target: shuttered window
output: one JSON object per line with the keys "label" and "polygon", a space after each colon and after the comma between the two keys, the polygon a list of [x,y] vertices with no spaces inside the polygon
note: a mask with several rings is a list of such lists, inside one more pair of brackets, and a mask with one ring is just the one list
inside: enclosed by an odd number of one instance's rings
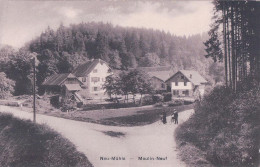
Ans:
{"label": "shuttered window", "polygon": [[91,80],[93,82],[99,82],[100,81],[100,77],[92,77]]}

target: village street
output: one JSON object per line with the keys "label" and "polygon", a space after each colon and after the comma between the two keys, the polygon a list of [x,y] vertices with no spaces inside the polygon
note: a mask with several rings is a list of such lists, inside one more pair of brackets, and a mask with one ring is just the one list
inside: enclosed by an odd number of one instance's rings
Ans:
{"label": "village street", "polygon": [[[177,126],[174,124],[169,123],[169,117],[166,126],[158,122],[145,126],[129,127],[125,127],[107,126],[96,124],[65,119],[49,116],[37,114],[37,118],[36,119],[37,123],[45,124],[49,126],[60,133],[65,137],[75,144],[78,150],[84,153],[95,167],[105,167],[110,166],[117,167],[138,167],[153,166],[157,167],[160,166],[165,167],[172,166],[176,167],[185,166],[184,163],[177,158],[177,154],[176,145],[173,134]],[[0,112],[7,112],[12,114],[17,117],[27,119],[32,119],[32,113],[21,111],[17,108],[14,107],[0,106]],[[179,113],[179,123],[185,122],[193,113],[193,110],[186,110],[186,111]],[[124,133],[121,137],[113,137],[106,134],[108,131]],[[138,160],[138,157],[148,158],[151,160]],[[112,160],[111,157],[118,158],[122,160]],[[157,157],[160,157],[165,160],[157,160]]]}

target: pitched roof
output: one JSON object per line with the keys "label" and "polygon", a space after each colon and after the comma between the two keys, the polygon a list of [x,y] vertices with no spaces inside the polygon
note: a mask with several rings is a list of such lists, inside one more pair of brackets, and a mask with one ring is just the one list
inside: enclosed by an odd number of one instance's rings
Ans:
{"label": "pitched roof", "polygon": [[167,80],[167,81],[177,74],[179,72],[180,72],[191,82],[195,85],[199,85],[203,83],[207,83],[207,82],[197,71],[189,70],[181,70],[179,71],[173,75],[168,79]]}
{"label": "pitched roof", "polygon": [[159,79],[163,81],[165,81],[174,73],[171,71],[154,71],[156,72],[153,71],[151,72],[147,72],[149,76],[158,78]]}
{"label": "pitched roof", "polygon": [[166,71],[172,71],[172,67],[170,66],[159,66],[157,67],[144,67],[130,68],[128,69],[131,70],[136,69],[145,71],[146,72],[151,72]]}
{"label": "pitched roof", "polygon": [[74,91],[81,90],[81,88],[79,84],[65,84],[65,87],[70,91]]}
{"label": "pitched roof", "polygon": [[88,75],[95,67],[98,63],[102,63],[100,64],[104,63],[107,64],[106,62],[100,59],[96,59],[88,61],[85,63],[80,65],[75,69],[74,69],[72,73],[77,77],[80,77]]}
{"label": "pitched roof", "polygon": [[75,77],[73,74],[69,73],[64,73],[62,74],[54,74],[52,75],[43,82],[42,85],[49,86],[57,86],[62,84],[64,80],[65,81],[68,77],[68,76],[73,77],[73,76]]}

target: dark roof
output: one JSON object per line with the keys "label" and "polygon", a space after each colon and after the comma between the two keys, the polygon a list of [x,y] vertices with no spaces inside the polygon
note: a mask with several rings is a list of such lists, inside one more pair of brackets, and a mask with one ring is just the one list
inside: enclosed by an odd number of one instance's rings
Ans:
{"label": "dark roof", "polygon": [[169,80],[179,72],[180,72],[191,82],[195,85],[199,85],[203,83],[207,83],[207,82],[197,71],[189,70],[181,70],[179,71],[173,75],[168,79],[167,78],[167,82]]}
{"label": "dark roof", "polygon": [[170,66],[160,66],[156,67],[141,67],[133,68],[129,68],[129,70],[134,70],[135,69],[142,70],[146,72],[151,72],[166,71],[172,71],[172,67]]}
{"label": "dark roof", "polygon": [[156,72],[153,71],[151,72],[147,72],[149,76],[158,78],[159,79],[163,81],[166,81],[170,76],[171,78],[171,76],[173,73],[173,71],[154,71]]}
{"label": "dark roof", "polygon": [[68,77],[68,76],[72,77],[72,76],[76,77],[72,74],[70,73],[64,73],[62,74],[54,74],[47,78],[42,84],[42,85],[49,86],[57,86],[62,84]]}
{"label": "dark roof", "polygon": [[72,72],[76,77],[80,77],[88,75],[95,67],[100,61],[101,65],[103,63],[107,64],[106,62],[100,59],[95,59],[93,60],[88,61],[85,63],[80,65]]}
{"label": "dark roof", "polygon": [[65,84],[65,87],[70,91],[74,91],[81,90],[81,88],[79,84]]}

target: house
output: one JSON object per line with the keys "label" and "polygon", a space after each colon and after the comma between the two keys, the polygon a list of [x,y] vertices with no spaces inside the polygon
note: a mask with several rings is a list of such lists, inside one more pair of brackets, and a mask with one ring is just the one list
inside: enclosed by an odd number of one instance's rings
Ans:
{"label": "house", "polygon": [[171,88],[172,96],[173,98],[180,97],[188,97],[197,98],[203,96],[204,94],[205,85],[207,82],[197,71],[187,70],[180,70],[169,78],[169,79],[166,80],[166,84],[170,86]]}
{"label": "house", "polygon": [[165,82],[172,74],[174,72],[170,71],[155,71],[153,72],[147,72],[148,74],[151,78],[151,82],[152,86],[156,91],[161,92],[166,92],[167,90],[167,86]]}
{"label": "house", "polygon": [[79,91],[79,93],[83,98],[88,99],[104,99],[108,97],[105,93],[105,91],[102,87],[105,82],[108,75],[111,75],[112,71],[106,62],[100,59],[94,59],[78,66],[72,73],[83,83],[82,88],[83,89]]}
{"label": "house", "polygon": [[63,85],[68,84],[75,84],[82,85],[83,83],[74,75],[70,73],[64,73],[62,74],[54,74],[49,77],[42,83],[42,87],[44,88],[45,93],[50,94],[60,94],[62,89]]}
{"label": "house", "polygon": [[[158,92],[170,91],[170,90],[169,86],[168,88],[165,82],[174,72],[174,68],[173,70],[172,66],[159,66],[157,67],[138,67],[135,69],[140,70],[145,72],[150,76],[151,80],[151,83],[153,88]],[[132,70],[131,68],[130,70]]]}
{"label": "house", "polygon": [[61,102],[65,102],[65,103],[71,100],[74,101],[79,102],[83,102],[83,100],[79,94],[77,93],[81,90],[82,90],[81,86],[78,84],[65,84],[62,86],[62,90],[60,95],[61,97]]}
{"label": "house", "polygon": [[105,82],[107,76],[111,74],[111,70],[106,62],[102,60],[98,59],[94,59],[80,65],[71,73],[58,74],[54,74],[45,80],[42,85],[45,91],[45,93],[53,95],[54,103],[65,102],[69,100],[73,100],[77,102],[84,102],[88,99],[103,99],[107,98],[105,91],[102,87]]}

